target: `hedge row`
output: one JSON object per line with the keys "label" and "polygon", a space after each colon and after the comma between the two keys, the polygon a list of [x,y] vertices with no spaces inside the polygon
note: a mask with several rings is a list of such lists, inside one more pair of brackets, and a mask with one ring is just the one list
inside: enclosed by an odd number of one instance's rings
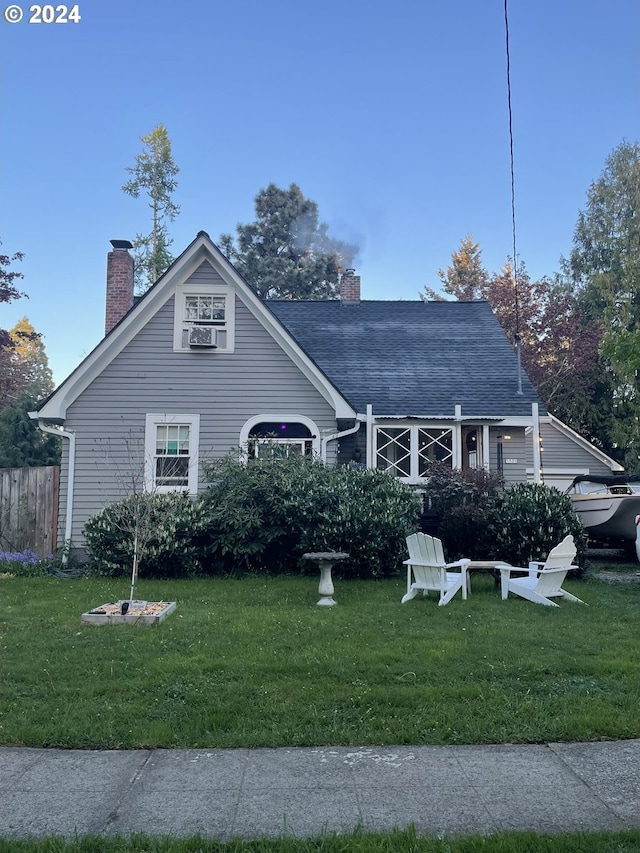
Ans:
{"label": "hedge row", "polygon": [[[206,465],[209,487],[195,501],[182,494],[137,494],[111,505],[89,520],[84,530],[88,553],[97,571],[114,575],[129,574],[136,547],[143,575],[161,577],[200,575],[228,575],[240,572],[317,572],[317,566],[301,557],[305,552],[344,551],[351,556],[335,568],[342,577],[382,578],[398,574],[406,557],[406,536],[417,529],[421,504],[416,491],[385,473],[352,465],[329,467],[316,460],[294,458],[277,460],[255,460],[245,466],[229,458]],[[568,533],[575,535],[579,564],[584,567],[585,541],[582,528],[569,499],[556,490],[538,485],[516,485],[505,491],[500,481],[483,471],[459,472],[434,464],[424,499],[438,521],[438,534],[443,540],[447,558],[500,559],[524,567],[533,559],[542,559]]]}
{"label": "hedge row", "polygon": [[277,460],[255,460],[245,466],[228,458],[206,465],[209,488],[194,501],[183,495],[136,495],[111,505],[88,521],[84,530],[88,554],[98,570],[112,575],[130,572],[135,537],[143,574],[165,577],[198,574],[220,575],[244,571],[279,573],[297,571],[317,572],[317,566],[300,558],[305,552],[344,551],[351,556],[339,566],[342,577],[383,577],[396,574],[405,555],[405,537],[416,528],[421,503],[413,490],[382,472],[352,466],[329,467],[316,460],[294,458]]}

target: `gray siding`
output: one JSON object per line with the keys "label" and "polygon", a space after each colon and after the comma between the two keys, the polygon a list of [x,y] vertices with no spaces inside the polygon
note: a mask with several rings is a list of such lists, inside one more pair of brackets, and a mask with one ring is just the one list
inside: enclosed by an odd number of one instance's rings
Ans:
{"label": "gray siding", "polygon": [[531,435],[526,433],[524,427],[491,427],[489,431],[490,457],[490,472],[498,472],[498,436],[504,436],[506,432],[511,438],[502,440],[503,452],[503,477],[506,485],[521,482],[526,482],[527,477],[526,473],[527,461],[532,454],[531,445],[532,440]]}
{"label": "gray siding", "polygon": [[[110,502],[140,487],[143,473],[145,417],[146,413],[200,414],[200,460],[221,456],[238,447],[241,427],[251,417],[265,412],[285,416],[303,415],[314,420],[322,434],[336,430],[335,414],[332,408],[264,329],[241,301],[236,299],[235,353],[229,354],[206,351],[173,352],[174,301],[172,297],[134,339],[69,408],[65,428],[76,433],[76,472],[72,542],[76,547],[82,544],[82,529],[86,520]],[[67,444],[65,440],[60,493],[60,531],[64,532],[67,486]],[[194,275],[212,281],[213,271],[207,263]]]}
{"label": "gray siding", "polygon": [[[611,468],[559,430],[552,423],[541,423],[540,428],[542,453],[541,458],[543,478],[546,483],[562,489],[566,488],[575,475],[584,473],[597,474],[611,474]],[[527,467],[532,468],[532,452],[530,448],[527,460]]]}

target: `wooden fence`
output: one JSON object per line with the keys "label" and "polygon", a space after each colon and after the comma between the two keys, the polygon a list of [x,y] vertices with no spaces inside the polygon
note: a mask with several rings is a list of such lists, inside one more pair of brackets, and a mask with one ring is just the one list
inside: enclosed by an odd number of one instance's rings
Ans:
{"label": "wooden fence", "polygon": [[48,466],[44,467],[0,469],[0,551],[20,552],[28,549],[43,557],[56,551],[59,479],[59,466]]}

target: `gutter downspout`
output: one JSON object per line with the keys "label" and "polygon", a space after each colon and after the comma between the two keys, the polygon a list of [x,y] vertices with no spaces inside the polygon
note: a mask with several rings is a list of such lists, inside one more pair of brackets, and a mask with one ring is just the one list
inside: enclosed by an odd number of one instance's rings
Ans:
{"label": "gutter downspout", "polygon": [[38,420],[38,428],[43,432],[69,439],[68,475],[67,482],[67,493],[65,519],[64,547],[62,557],[62,563],[65,564],[68,560],[68,547],[71,541],[73,512],[75,461],[76,438],[74,433],[58,427],[49,426]]}
{"label": "gutter downspout", "polygon": [[359,431],[362,423],[356,419],[356,425],[353,427],[343,431],[330,434],[322,438],[321,443],[321,460],[326,463],[327,460],[327,446],[329,442],[355,433]]}

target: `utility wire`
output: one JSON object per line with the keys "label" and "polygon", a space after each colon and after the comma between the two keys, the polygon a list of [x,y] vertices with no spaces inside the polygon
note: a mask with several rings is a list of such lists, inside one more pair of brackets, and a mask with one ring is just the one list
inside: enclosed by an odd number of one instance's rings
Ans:
{"label": "utility wire", "polygon": [[510,155],[511,201],[512,225],[513,253],[513,276],[515,311],[515,338],[518,362],[518,394],[522,394],[521,357],[520,346],[520,315],[518,291],[517,266],[516,232],[515,197],[515,179],[513,145],[512,111],[511,98],[510,69],[509,30],[508,15],[508,0],[504,0],[504,8],[506,48],[507,95],[508,99],[508,112]]}

